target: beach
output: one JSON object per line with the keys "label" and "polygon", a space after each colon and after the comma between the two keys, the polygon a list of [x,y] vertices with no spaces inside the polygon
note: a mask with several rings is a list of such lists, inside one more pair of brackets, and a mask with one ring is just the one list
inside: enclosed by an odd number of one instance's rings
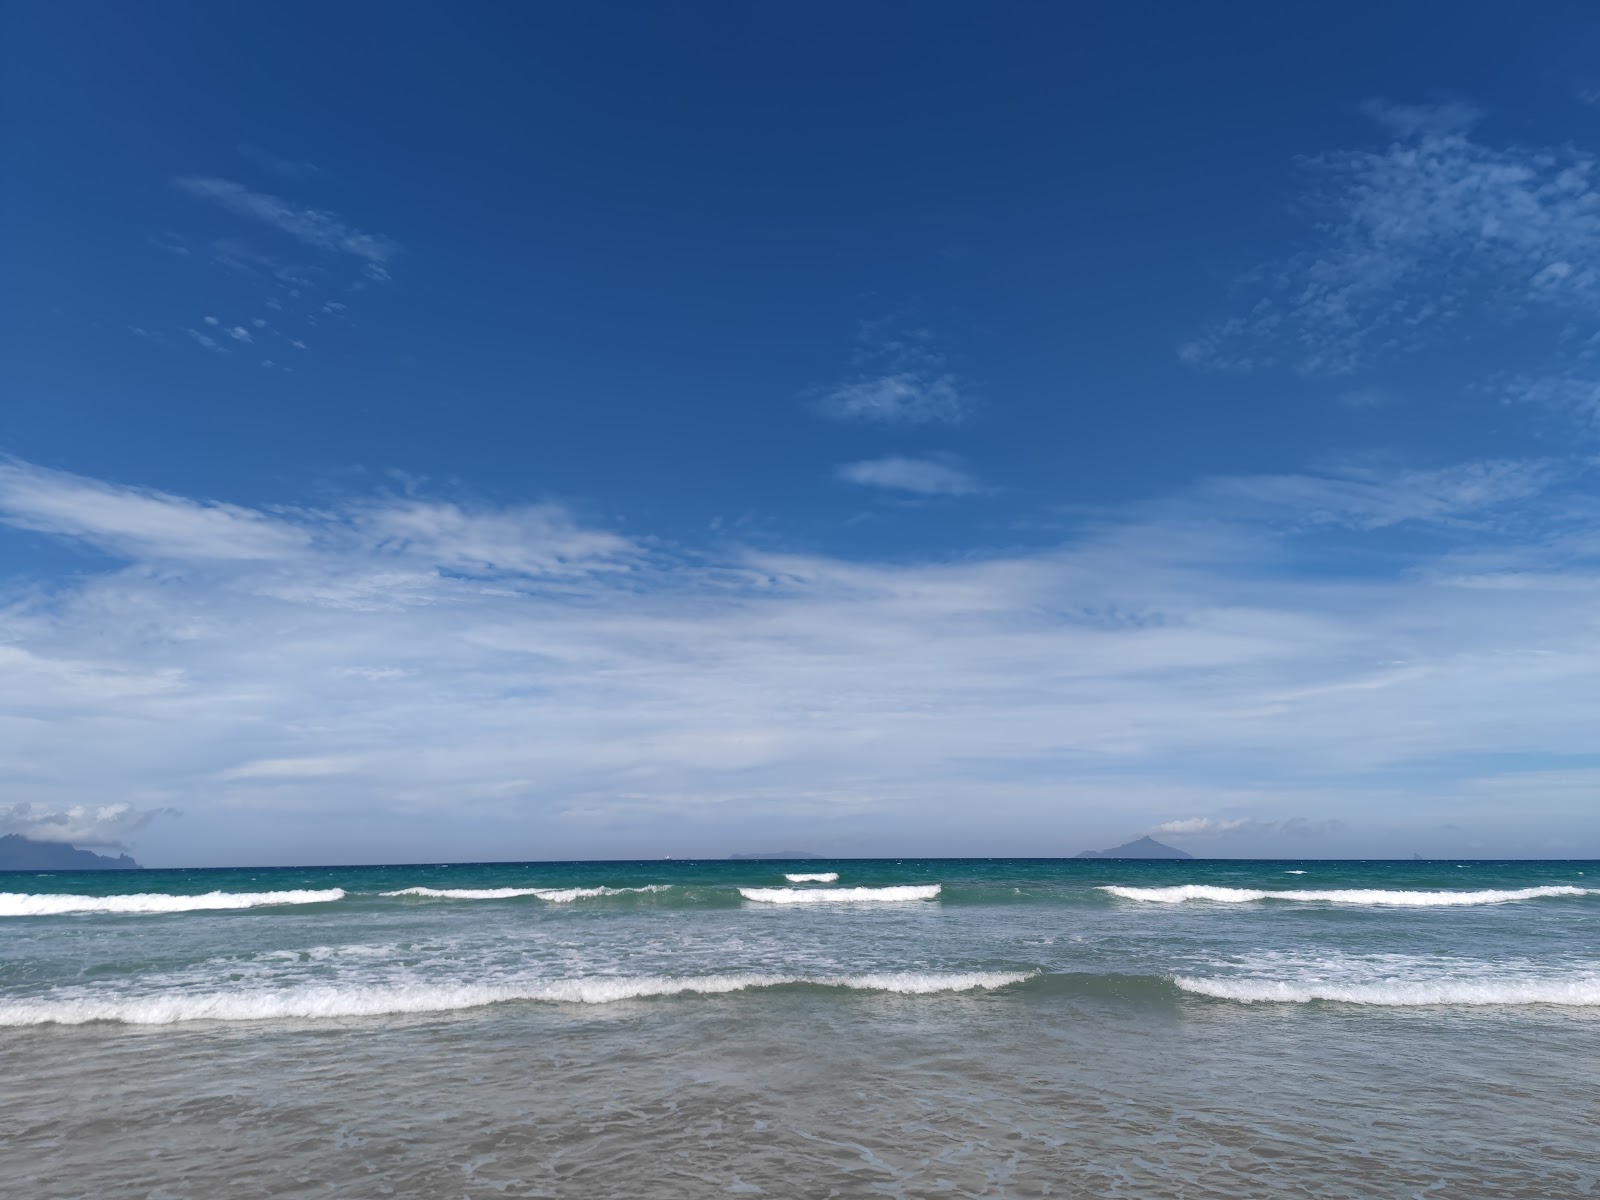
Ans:
{"label": "beach", "polygon": [[0,889],[0,1050],[8,1079],[0,1106],[8,1194],[33,1197],[926,1195],[1179,1197],[1582,1196],[1597,1186],[1594,1077],[1600,1040],[1600,869],[1585,863],[1133,863],[1036,860],[884,860],[829,863],[600,863],[9,875]]}

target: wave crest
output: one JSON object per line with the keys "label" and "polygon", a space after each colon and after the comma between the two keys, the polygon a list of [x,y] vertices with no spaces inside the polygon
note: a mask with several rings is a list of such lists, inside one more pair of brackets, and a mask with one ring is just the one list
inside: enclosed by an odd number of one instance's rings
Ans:
{"label": "wave crest", "polygon": [[546,888],[441,889],[422,886],[412,887],[379,893],[385,897],[402,897],[411,896],[428,898],[470,900],[487,900],[534,896],[547,902],[566,903],[583,898],[631,893],[646,893],[667,890],[671,885],[657,885],[636,887],[580,887],[560,889]]}
{"label": "wave crest", "polygon": [[1435,1005],[1478,1006],[1507,1005],[1600,1006],[1600,977],[1589,976],[1572,979],[1502,979],[1394,980],[1355,983],[1299,982],[1230,978],[1201,978],[1178,976],[1173,981],[1184,991],[1217,998],[1246,1002],[1308,1003],[1315,1001],[1334,1001],[1354,1004],[1397,1007]]}
{"label": "wave crest", "polygon": [[1029,979],[1033,972],[980,972],[946,973],[900,972],[838,976],[731,974],[701,977],[594,978],[522,984],[484,985],[409,985],[375,988],[312,986],[255,995],[238,992],[180,993],[113,999],[80,997],[27,1000],[0,1004],[0,1027],[105,1022],[146,1025],[203,1020],[235,1021],[351,1017],[446,1012],[511,1001],[600,1004],[632,999],[689,994],[714,995],[795,984],[914,995],[996,989]]}
{"label": "wave crest", "polygon": [[824,883],[836,882],[840,875],[836,872],[823,872],[821,873],[799,873],[785,874],[784,878],[790,883],[803,883],[807,882]]}
{"label": "wave crest", "polygon": [[783,904],[878,902],[902,902],[937,899],[941,893],[942,884],[925,885],[903,885],[879,887],[815,888],[775,888],[739,887],[738,891],[744,899],[760,903]]}
{"label": "wave crest", "polygon": [[1423,907],[1448,907],[1506,903],[1539,898],[1596,894],[1596,890],[1564,885],[1534,887],[1506,890],[1444,891],[1357,889],[1274,891],[1205,885],[1187,885],[1164,887],[1144,887],[1108,885],[1098,889],[1122,898],[1144,902],[1175,903],[1197,900],[1225,903],[1242,903],[1265,900],[1316,902],[1378,906]]}
{"label": "wave crest", "polygon": [[342,888],[318,890],[294,890],[253,893],[232,893],[217,891],[196,895],[178,895],[155,893],[105,896],[17,893],[0,893],[0,917],[98,913],[169,913],[208,910],[231,910],[266,906],[326,903],[342,899],[347,894]]}

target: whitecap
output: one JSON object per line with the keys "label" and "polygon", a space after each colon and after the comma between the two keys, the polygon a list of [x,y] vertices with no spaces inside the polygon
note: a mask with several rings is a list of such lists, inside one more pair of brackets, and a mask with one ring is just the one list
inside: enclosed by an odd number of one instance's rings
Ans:
{"label": "whitecap", "polygon": [[1265,900],[1312,902],[1377,906],[1422,907],[1444,907],[1497,904],[1547,897],[1564,897],[1596,894],[1594,890],[1562,885],[1505,890],[1441,891],[1353,889],[1274,891],[1205,885],[1185,885],[1165,887],[1140,887],[1111,885],[1099,889],[1122,898],[1147,902],[1172,903],[1199,900],[1221,903],[1242,903]]}
{"label": "whitecap", "polygon": [[422,886],[416,886],[379,893],[384,897],[400,897],[413,896],[426,898],[471,900],[502,899],[539,894],[544,889],[528,888],[461,889],[441,889]]}
{"label": "whitecap", "polygon": [[815,888],[776,888],[738,887],[741,897],[751,901],[775,904],[845,903],[861,902],[903,902],[935,899],[941,894],[942,884],[873,887]]}
{"label": "whitecap", "polygon": [[0,893],[0,917],[96,913],[170,913],[192,911],[245,909],[264,906],[324,903],[340,900],[347,894],[342,888],[319,890],[293,890],[253,893],[233,893],[218,891],[196,895],[179,895],[155,893],[103,896],[56,894]]}
{"label": "whitecap", "polygon": [[556,889],[548,888],[442,889],[420,886],[379,893],[385,897],[397,897],[412,896],[428,898],[466,900],[486,900],[533,896],[550,903],[568,903],[578,899],[627,893],[644,893],[666,890],[671,885],[647,885],[639,887],[601,887]]}
{"label": "whitecap", "polygon": [[1175,983],[1185,991],[1217,998],[1248,1002],[1306,1003],[1320,1000],[1379,1006],[1460,1005],[1464,1006],[1519,1005],[1600,1006],[1600,977],[1591,975],[1574,978],[1519,979],[1515,978],[1397,979],[1367,982],[1295,981],[1236,978],[1175,977]]}
{"label": "whitecap", "polygon": [[790,883],[827,883],[836,882],[839,878],[838,872],[823,872],[821,873],[801,873],[785,874],[784,878]]}
{"label": "whitecap", "polygon": [[202,1020],[238,1021],[372,1016],[443,1012],[518,1000],[557,1003],[600,1004],[632,999],[690,994],[717,995],[753,989],[798,984],[913,995],[995,989],[1027,980],[1034,972],[887,973],[829,976],[730,974],[699,977],[646,976],[467,985],[420,984],[374,987],[317,985],[253,994],[236,990],[204,992],[189,990],[142,997],[56,996],[0,1003],[0,1026],[85,1023],[99,1021],[146,1025]]}

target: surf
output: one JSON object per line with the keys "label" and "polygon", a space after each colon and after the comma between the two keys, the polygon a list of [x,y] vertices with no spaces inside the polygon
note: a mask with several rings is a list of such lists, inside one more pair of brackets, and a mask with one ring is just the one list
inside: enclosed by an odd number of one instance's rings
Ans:
{"label": "surf", "polygon": [[1397,907],[1452,907],[1510,903],[1540,898],[1594,895],[1596,890],[1564,885],[1541,886],[1516,889],[1464,891],[1359,889],[1309,890],[1265,890],[1193,884],[1164,887],[1105,885],[1098,889],[1120,898],[1143,902],[1172,904],[1196,901],[1230,904],[1247,903],[1267,900]]}
{"label": "surf", "polygon": [[844,990],[919,995],[998,989],[1028,980],[1033,972],[888,972],[847,975],[804,975],[737,973],[696,977],[658,976],[577,979],[499,984],[418,984],[376,987],[313,985],[253,994],[236,991],[176,992],[140,997],[67,996],[0,1003],[0,1026],[71,1025],[104,1022],[138,1025],[161,1025],[197,1021],[247,1021],[362,1017],[449,1012],[515,1001],[599,1005],[629,1000],[689,995],[709,996],[795,985]]}
{"label": "surf", "polygon": [[81,914],[146,914],[245,909],[269,906],[329,903],[343,899],[347,895],[343,888],[315,890],[304,889],[253,893],[234,893],[218,891],[195,895],[179,895],[156,893],[104,896],[58,894],[0,893],[0,917],[39,916]]}
{"label": "surf", "polygon": [[549,903],[569,903],[579,899],[634,893],[648,893],[668,890],[671,885],[656,884],[637,887],[509,888],[473,889],[444,889],[421,886],[411,887],[378,893],[385,898],[411,897],[460,900],[494,900],[532,896]]}
{"label": "surf", "polygon": [[743,898],[752,902],[785,905],[825,903],[904,902],[938,899],[941,893],[942,884],[925,885],[904,885],[877,887],[817,888],[783,888],[739,887],[738,891]]}

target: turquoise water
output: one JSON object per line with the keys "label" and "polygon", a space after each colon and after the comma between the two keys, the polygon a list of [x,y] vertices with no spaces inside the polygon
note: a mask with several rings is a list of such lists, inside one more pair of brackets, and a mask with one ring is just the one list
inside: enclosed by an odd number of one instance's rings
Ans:
{"label": "turquoise water", "polygon": [[1600,1068],[1600,864],[1579,862],[1110,862],[1087,860],[850,860],[438,865],[0,875],[0,1047],[8,1085],[0,1101],[0,1150],[23,1195],[700,1195],[752,1189],[792,1195],[1555,1196],[1600,1194],[1592,1128]]}

